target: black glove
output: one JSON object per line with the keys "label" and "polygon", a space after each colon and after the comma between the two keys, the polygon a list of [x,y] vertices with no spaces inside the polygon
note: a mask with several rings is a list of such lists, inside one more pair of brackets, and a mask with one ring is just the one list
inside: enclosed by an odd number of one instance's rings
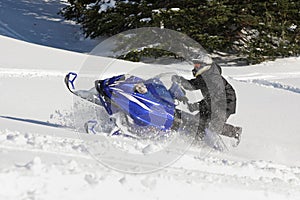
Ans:
{"label": "black glove", "polygon": [[177,99],[185,104],[187,103],[188,105],[188,98],[185,96],[178,98]]}
{"label": "black glove", "polygon": [[195,102],[197,103],[187,103],[189,111],[192,112],[199,111],[199,102]]}
{"label": "black glove", "polygon": [[182,77],[177,75],[173,75],[171,78],[172,82],[175,82],[180,83],[182,78]]}
{"label": "black glove", "polygon": [[206,113],[210,112],[210,108],[209,104],[208,104],[206,99],[202,99],[200,102],[192,103],[188,103],[188,108],[190,112],[199,111],[201,112],[199,113]]}

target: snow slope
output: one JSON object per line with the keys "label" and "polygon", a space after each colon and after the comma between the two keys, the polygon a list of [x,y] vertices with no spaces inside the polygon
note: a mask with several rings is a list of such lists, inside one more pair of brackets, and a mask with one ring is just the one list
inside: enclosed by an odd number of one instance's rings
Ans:
{"label": "snow slope", "polygon": [[[121,199],[197,199],[201,198],[214,199],[300,199],[300,137],[299,133],[300,97],[300,58],[289,58],[247,67],[223,67],[223,74],[236,90],[238,97],[238,106],[237,113],[229,119],[230,123],[244,127],[242,141],[238,147],[225,152],[219,152],[208,149],[201,149],[198,144],[192,145],[182,157],[172,164],[151,173],[132,174],[113,170],[94,159],[87,150],[87,145],[93,137],[79,137],[80,133],[74,132],[74,99],[64,86],[63,78],[68,71],[78,72],[89,57],[84,54],[67,51],[88,52],[99,42],[95,40],[84,39],[78,25],[64,19],[56,13],[64,6],[64,0],[1,0],[0,5],[0,87],[1,94],[0,103],[0,199],[97,199],[102,198]],[[144,64],[116,61],[102,57],[93,57],[95,74],[105,71],[111,74],[132,70]],[[128,151],[133,150],[139,153],[147,153],[148,147],[137,141],[117,138],[116,143],[122,145]],[[190,67],[180,67],[176,69],[184,76],[191,78]],[[127,164],[120,158],[109,160],[117,164]],[[161,71],[173,70],[174,66],[165,66]],[[85,112],[91,111],[87,104]],[[142,71],[146,76],[148,71]],[[137,164],[144,164],[137,160]]]}
{"label": "snow slope", "polygon": [[[243,127],[243,135],[241,144],[236,148],[226,152],[210,152],[204,156],[199,146],[194,145],[179,159],[171,165],[152,173],[138,174],[131,174],[119,172],[105,166],[93,159],[86,150],[84,139],[80,139],[72,129],[72,108],[73,98],[64,86],[63,79],[65,74],[69,71],[77,71],[88,56],[86,55],[36,45],[0,36],[0,94],[0,199],[96,199],[100,198],[125,199],[194,199],[205,198],[214,199],[223,198],[238,199],[242,198],[251,199],[300,199],[300,148],[298,144],[300,140],[298,120],[300,116],[299,71],[300,58],[290,58],[242,68],[234,67],[223,68],[223,73],[234,87],[238,95],[238,104],[237,115],[230,117],[230,122]],[[100,63],[107,64],[110,59],[98,57]],[[184,76],[190,77],[189,68],[182,70]],[[136,64],[119,61],[129,67]]]}
{"label": "snow slope", "polygon": [[33,43],[64,49],[81,52],[90,52],[98,42],[97,40],[85,39],[78,25],[71,21],[64,20],[62,16],[58,15],[58,11],[65,6],[65,1],[57,0],[1,0],[0,5],[0,34],[21,40]]}

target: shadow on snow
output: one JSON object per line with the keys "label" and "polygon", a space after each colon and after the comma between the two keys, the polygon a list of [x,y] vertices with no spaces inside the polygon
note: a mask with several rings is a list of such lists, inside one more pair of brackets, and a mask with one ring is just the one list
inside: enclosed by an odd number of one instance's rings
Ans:
{"label": "shadow on snow", "polygon": [[49,123],[51,122],[46,122],[38,120],[28,119],[21,118],[8,116],[0,116],[0,118],[8,119],[18,121],[34,124],[46,126],[50,127],[61,128],[68,128],[68,127],[57,124]]}

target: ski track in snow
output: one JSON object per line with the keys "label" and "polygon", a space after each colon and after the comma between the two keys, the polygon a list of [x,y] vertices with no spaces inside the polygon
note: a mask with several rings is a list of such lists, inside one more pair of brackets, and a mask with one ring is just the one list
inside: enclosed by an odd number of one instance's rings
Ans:
{"label": "ski track in snow", "polygon": [[[300,80],[300,73],[281,73],[266,75],[258,74],[257,73],[253,74],[236,76],[229,76],[230,79],[235,80],[240,82],[257,84],[257,85],[276,88],[276,89],[280,89],[300,94],[300,87],[297,87],[281,83],[275,80],[277,79],[290,78],[299,78]],[[37,77],[52,77],[54,76],[59,77],[63,77],[65,76],[67,72],[60,72],[52,70],[29,70],[31,69],[24,70],[16,69],[0,68],[0,77],[26,77],[30,78]]]}
{"label": "ski track in snow", "polygon": [[21,39],[25,41],[27,41],[27,39],[23,36],[12,29],[7,25],[9,24],[6,24],[2,21],[0,19],[0,32],[4,33],[6,35],[11,35],[12,37]]}
{"label": "ski track in snow", "polygon": [[66,2],[58,0],[20,0],[16,1],[8,0],[2,0],[0,6],[1,10],[0,15],[0,34],[21,40],[42,45],[82,52],[88,52],[94,48],[98,44],[97,40],[86,39],[80,30],[80,27],[73,21],[66,20],[57,13],[66,5]]}
{"label": "ski track in snow", "polygon": [[299,73],[295,72],[291,73],[280,73],[260,74],[257,73],[245,75],[232,76],[229,76],[230,79],[235,80],[240,82],[257,84],[258,85],[262,86],[271,87],[278,89],[280,89],[300,94],[300,87],[296,87],[288,84],[281,83],[279,79],[294,78],[299,78],[300,80],[300,71]]}
{"label": "ski track in snow", "polygon": [[262,86],[266,86],[273,87],[273,88],[286,90],[291,92],[298,93],[300,94],[300,88],[299,88],[292,86],[286,85],[278,82],[274,82],[262,79],[251,79],[249,80],[239,80],[239,81],[248,83],[252,83],[257,84]]}
{"label": "ski track in snow", "polygon": [[30,78],[39,77],[37,78],[50,77],[63,77],[65,76],[67,72],[61,72],[53,70],[45,70],[29,69],[23,70],[25,69],[18,69],[4,68],[0,68],[0,77],[11,78],[19,78],[23,77]]}

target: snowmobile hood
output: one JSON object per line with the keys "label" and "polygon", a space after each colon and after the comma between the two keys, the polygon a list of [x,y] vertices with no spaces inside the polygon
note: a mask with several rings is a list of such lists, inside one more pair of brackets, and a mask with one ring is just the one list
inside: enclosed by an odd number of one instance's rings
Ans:
{"label": "snowmobile hood", "polygon": [[[163,130],[167,130],[172,126],[174,118],[175,106],[175,102],[170,92],[158,78],[154,78],[146,80],[133,76],[121,76],[117,76],[101,81],[101,90],[105,97],[103,99],[106,105],[111,108],[107,109],[112,111],[112,114],[116,112],[122,111],[133,119],[134,123],[140,126],[153,126],[159,129]],[[145,87],[144,92],[140,92],[135,89],[137,85]]]}

